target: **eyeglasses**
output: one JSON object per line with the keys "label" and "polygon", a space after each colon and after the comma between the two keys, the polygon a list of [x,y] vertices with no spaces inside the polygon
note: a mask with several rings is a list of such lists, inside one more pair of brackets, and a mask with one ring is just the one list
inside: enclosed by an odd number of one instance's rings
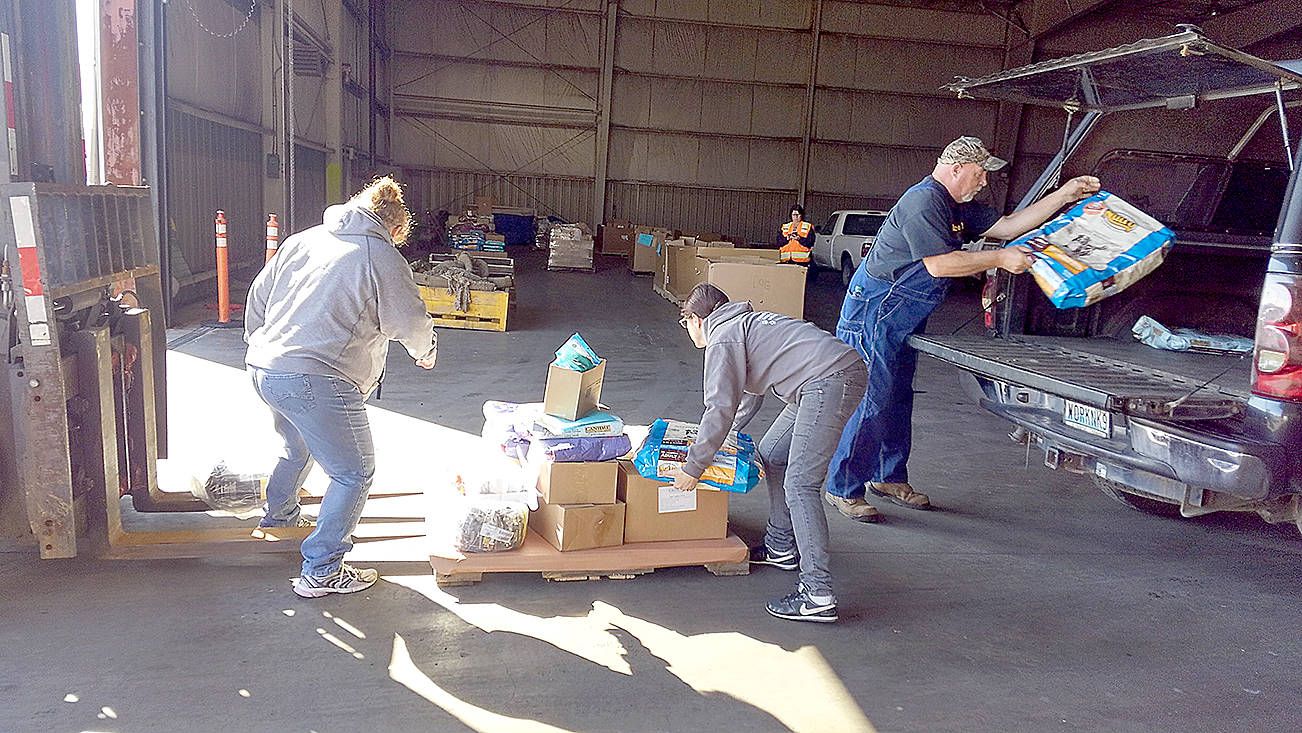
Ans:
{"label": "eyeglasses", "polygon": [[688,316],[682,316],[678,322],[682,328],[687,329],[688,325]]}

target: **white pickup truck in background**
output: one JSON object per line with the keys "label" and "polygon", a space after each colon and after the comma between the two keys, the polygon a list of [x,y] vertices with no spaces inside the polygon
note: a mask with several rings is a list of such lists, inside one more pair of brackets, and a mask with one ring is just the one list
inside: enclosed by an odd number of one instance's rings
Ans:
{"label": "white pickup truck in background", "polygon": [[886,216],[886,212],[863,210],[845,210],[833,212],[826,224],[817,228],[812,250],[812,264],[816,267],[840,271],[843,286],[847,286],[855,270],[874,242],[877,233]]}

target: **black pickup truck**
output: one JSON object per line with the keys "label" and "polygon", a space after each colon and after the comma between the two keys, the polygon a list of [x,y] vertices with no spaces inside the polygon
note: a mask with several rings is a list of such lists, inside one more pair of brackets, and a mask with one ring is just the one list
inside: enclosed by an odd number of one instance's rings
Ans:
{"label": "black pickup truck", "polygon": [[[919,351],[959,366],[964,387],[987,409],[1015,424],[1012,437],[1043,449],[1046,466],[1089,475],[1105,493],[1134,508],[1150,512],[1194,516],[1217,511],[1254,511],[1270,522],[1302,522],[1302,185],[1293,169],[1302,163],[1289,142],[1288,109],[1298,106],[1302,67],[1268,61],[1219,45],[1192,28],[1170,36],[1035,64],[978,79],[959,79],[947,88],[964,97],[994,99],[1062,110],[1068,121],[1061,148],[1021,203],[1033,201],[1067,171],[1098,174],[1105,187],[1168,225],[1178,236],[1163,265],[1122,293],[1083,308],[1057,310],[1027,275],[998,274],[988,279],[983,294],[987,334],[972,336],[918,335],[910,340]],[[1130,327],[1144,314],[1167,326],[1254,337],[1255,353],[1241,357],[1157,350],[1132,338]],[[1105,146],[1085,144],[1094,128],[1106,128]]]}

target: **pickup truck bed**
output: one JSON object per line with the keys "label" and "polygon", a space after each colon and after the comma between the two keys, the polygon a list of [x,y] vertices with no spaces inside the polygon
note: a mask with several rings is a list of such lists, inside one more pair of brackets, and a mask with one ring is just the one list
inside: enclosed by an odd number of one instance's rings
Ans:
{"label": "pickup truck bed", "polygon": [[1015,336],[999,339],[976,336],[919,335],[911,338],[911,344],[920,351],[967,370],[1069,399],[1086,405],[1164,419],[1202,419],[1240,414],[1248,397],[1250,360],[1245,357],[1157,350],[1133,340],[1039,336]]}

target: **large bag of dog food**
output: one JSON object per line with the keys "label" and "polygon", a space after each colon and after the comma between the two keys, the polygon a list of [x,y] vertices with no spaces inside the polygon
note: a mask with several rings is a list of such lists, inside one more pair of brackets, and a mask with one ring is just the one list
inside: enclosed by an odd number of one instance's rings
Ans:
{"label": "large bag of dog food", "polygon": [[1148,274],[1162,263],[1174,239],[1174,232],[1143,212],[1111,193],[1102,191],[1075,204],[1064,214],[1007,245],[1029,247],[1033,252],[1034,263],[1031,269],[1034,279],[1055,306],[1061,309],[1086,306],[1119,292]]}
{"label": "large bag of dog food", "polygon": [[[686,463],[688,450],[696,438],[699,425],[672,420],[657,419],[650,427],[647,437],[635,456],[634,465],[644,478],[661,481],[672,481],[672,474]],[[732,492],[745,493],[755,486],[763,475],[763,470],[751,436],[733,431],[729,434],[700,478],[700,482],[713,488]]]}

